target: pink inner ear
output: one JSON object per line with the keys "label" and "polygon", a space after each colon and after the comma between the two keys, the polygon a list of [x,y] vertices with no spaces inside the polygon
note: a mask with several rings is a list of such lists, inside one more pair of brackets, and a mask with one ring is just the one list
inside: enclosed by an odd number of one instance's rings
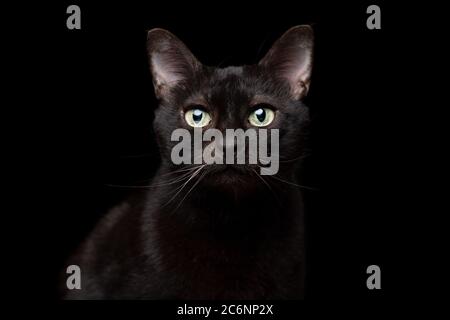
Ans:
{"label": "pink inner ear", "polygon": [[259,63],[263,65],[276,76],[285,80],[289,83],[292,93],[295,98],[300,98],[306,94],[309,86],[310,76],[312,65],[313,37],[312,28],[304,26],[297,26],[290,29],[278,40],[274,44],[267,54]]}
{"label": "pink inner ear", "polygon": [[306,94],[308,90],[309,84],[309,80],[311,69],[312,60],[309,54],[298,55],[286,64],[281,72],[282,76],[284,76],[288,81],[292,91],[292,93],[295,98],[299,98]]}
{"label": "pink inner ear", "polygon": [[308,81],[311,69],[311,59],[310,55],[305,54],[307,55],[300,55],[296,59],[296,60],[292,62],[291,70],[291,74],[289,76],[289,80],[293,83],[297,83],[300,81],[304,83]]}
{"label": "pink inner ear", "polygon": [[175,66],[174,66],[164,58],[161,54],[155,53],[152,57],[151,61],[152,65],[153,74],[157,85],[165,85],[173,83],[174,84],[182,79],[182,75],[177,71]]}

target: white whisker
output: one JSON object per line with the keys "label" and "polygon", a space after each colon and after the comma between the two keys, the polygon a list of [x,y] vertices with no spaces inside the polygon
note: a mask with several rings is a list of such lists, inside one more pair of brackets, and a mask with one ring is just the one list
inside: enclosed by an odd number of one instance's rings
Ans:
{"label": "white whisker", "polygon": [[204,172],[197,180],[194,184],[188,191],[182,199],[178,205],[175,209],[174,212],[180,207],[183,202],[187,197],[190,193],[198,184],[203,178],[207,173],[208,172]]}
{"label": "white whisker", "polygon": [[178,191],[174,194],[176,195],[172,196],[170,200],[165,204],[162,206],[167,206],[170,202],[176,198],[176,197],[184,188],[201,170],[205,165],[203,165],[195,171],[190,177],[181,187],[177,189]]}

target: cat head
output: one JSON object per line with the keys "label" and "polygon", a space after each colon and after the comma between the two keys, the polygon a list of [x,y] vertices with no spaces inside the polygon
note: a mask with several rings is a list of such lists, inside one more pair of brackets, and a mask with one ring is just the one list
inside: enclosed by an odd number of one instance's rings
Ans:
{"label": "cat head", "polygon": [[[194,131],[213,129],[224,134],[229,129],[254,130],[258,132],[262,129],[278,132],[279,158],[279,171],[277,167],[276,175],[287,177],[292,175],[296,165],[305,151],[304,141],[308,122],[308,111],[302,101],[309,89],[313,56],[313,32],[310,26],[297,26],[290,29],[276,41],[264,57],[256,65],[236,66],[218,68],[203,65],[179,39],[171,33],[162,29],[149,30],[147,43],[150,69],[152,74],[155,93],[159,101],[159,105],[155,112],[154,128],[161,154],[163,164],[170,170],[176,170],[181,167],[173,162],[173,151],[178,142],[171,139],[175,129],[184,129],[194,135]],[[244,164],[209,164],[202,169],[206,174],[203,182],[228,187],[245,186],[248,190],[262,183],[256,175],[261,164]],[[237,147],[221,141],[226,149]],[[270,139],[268,148],[269,152],[274,141]],[[211,145],[211,142],[202,142],[203,146]],[[191,164],[192,169],[200,165]]]}

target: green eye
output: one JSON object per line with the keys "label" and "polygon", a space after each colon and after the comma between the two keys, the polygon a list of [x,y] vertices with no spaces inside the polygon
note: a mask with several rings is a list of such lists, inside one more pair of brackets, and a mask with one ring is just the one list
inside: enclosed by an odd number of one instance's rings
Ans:
{"label": "green eye", "polygon": [[272,109],[265,107],[260,107],[253,111],[250,115],[248,119],[251,125],[255,126],[260,127],[266,126],[273,122],[275,115],[274,111]]}
{"label": "green eye", "polygon": [[185,112],[185,119],[188,124],[192,127],[203,127],[209,124],[211,120],[209,113],[201,109],[197,108],[193,108]]}

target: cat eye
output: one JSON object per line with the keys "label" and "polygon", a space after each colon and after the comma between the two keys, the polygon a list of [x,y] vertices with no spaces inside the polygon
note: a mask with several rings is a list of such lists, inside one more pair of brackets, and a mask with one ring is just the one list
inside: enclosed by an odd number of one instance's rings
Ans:
{"label": "cat eye", "polygon": [[185,112],[185,121],[192,127],[202,127],[206,126],[210,123],[211,119],[210,114],[204,110],[200,108],[194,108]]}
{"label": "cat eye", "polygon": [[259,106],[261,107],[258,107],[250,114],[248,119],[251,125],[258,127],[263,127],[268,125],[273,122],[273,121],[275,117],[275,112],[270,108],[263,106]]}

